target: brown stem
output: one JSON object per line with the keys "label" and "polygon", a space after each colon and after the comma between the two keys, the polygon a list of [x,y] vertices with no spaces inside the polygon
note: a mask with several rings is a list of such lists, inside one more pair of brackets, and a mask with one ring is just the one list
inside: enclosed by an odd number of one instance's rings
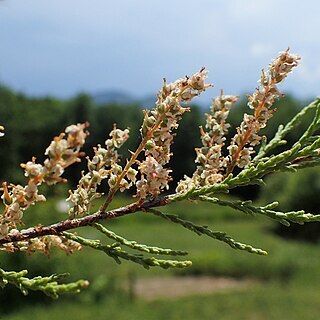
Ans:
{"label": "brown stem", "polygon": [[[233,170],[240,156],[241,152],[244,147],[248,142],[250,139],[252,133],[252,129],[248,129],[245,133],[244,137],[242,141],[238,146],[237,150],[233,156],[232,161],[226,171],[226,176],[228,176]],[[270,84],[265,88],[265,92],[264,97],[259,105],[256,109],[254,114],[254,118],[256,122],[257,121],[263,108],[270,93],[270,87],[271,87],[276,83],[272,80]]]}
{"label": "brown stem", "polygon": [[110,203],[112,201],[113,197],[120,187],[121,182],[127,173],[127,172],[130,168],[135,162],[140,153],[144,150],[145,145],[147,142],[152,136],[155,130],[158,129],[162,122],[164,118],[166,113],[170,108],[170,106],[168,105],[163,115],[159,118],[151,129],[147,132],[145,137],[142,140],[136,151],[133,153],[130,159],[127,163],[121,174],[117,177],[117,181],[114,187],[110,190],[106,200],[102,206],[100,208],[101,211],[105,211]]}
{"label": "brown stem", "polygon": [[62,221],[48,226],[39,226],[32,228],[26,229],[14,234],[10,235],[6,238],[0,240],[0,245],[19,241],[24,241],[30,239],[48,235],[58,235],[64,231],[86,226],[89,226],[101,220],[107,220],[119,217],[140,211],[144,211],[150,208],[162,206],[166,205],[168,202],[168,197],[161,197],[163,198],[158,198],[152,201],[148,201],[141,203],[135,203],[113,210],[105,212],[101,211],[90,215],[75,219]]}
{"label": "brown stem", "polygon": [[238,147],[237,151],[235,153],[232,158],[232,161],[229,166],[226,172],[226,176],[228,176],[233,170],[240,156],[241,152],[243,148],[247,143],[250,137],[252,132],[251,129],[248,129],[245,133],[244,139],[243,139],[242,143],[239,144]]}

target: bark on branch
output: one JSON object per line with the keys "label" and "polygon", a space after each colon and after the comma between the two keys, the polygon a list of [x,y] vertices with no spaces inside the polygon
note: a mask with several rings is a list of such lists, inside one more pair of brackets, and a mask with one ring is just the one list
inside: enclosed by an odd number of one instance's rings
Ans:
{"label": "bark on branch", "polygon": [[22,230],[18,233],[11,234],[6,238],[0,239],[0,245],[2,244],[20,241],[24,241],[29,239],[47,235],[59,235],[61,232],[77,228],[91,225],[99,221],[103,220],[107,220],[120,217],[122,216],[140,211],[145,211],[150,208],[162,206],[166,205],[168,201],[168,197],[162,197],[151,201],[146,201],[141,204],[135,203],[122,207],[104,212],[99,212],[86,216],[79,218],[65,220],[48,226],[39,226]]}

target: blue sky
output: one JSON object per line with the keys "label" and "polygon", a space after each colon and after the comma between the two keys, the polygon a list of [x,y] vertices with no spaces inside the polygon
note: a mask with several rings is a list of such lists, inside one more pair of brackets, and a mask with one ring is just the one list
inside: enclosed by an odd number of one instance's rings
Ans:
{"label": "blue sky", "polygon": [[282,90],[292,92],[299,97],[310,97],[320,95],[320,1],[272,0],[230,0],[226,1],[204,0],[191,1],[187,0],[168,1],[164,0],[120,0],[116,1],[94,0],[5,0],[0,2],[0,81],[13,88],[32,95],[54,95],[60,97],[69,97],[81,91],[94,93],[107,89],[122,89],[137,96],[141,96],[156,93],[161,86],[163,76],[170,81],[198,70],[203,65],[210,71],[209,80],[216,85],[206,96],[217,95],[221,87],[229,94],[249,93],[255,89],[261,68],[265,67],[276,54],[290,46],[292,52],[302,55],[301,65],[282,86]]}

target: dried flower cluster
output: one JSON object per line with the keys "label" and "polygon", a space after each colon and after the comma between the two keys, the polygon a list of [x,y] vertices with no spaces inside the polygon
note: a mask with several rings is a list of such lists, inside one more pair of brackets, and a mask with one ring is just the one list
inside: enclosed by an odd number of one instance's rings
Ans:
{"label": "dried flower cluster", "polygon": [[[52,185],[65,180],[61,177],[66,167],[76,162],[80,161],[80,149],[83,145],[88,134],[85,129],[89,124],[80,124],[67,127],[64,134],[61,134],[52,141],[45,153],[48,157],[45,161],[43,165],[35,163],[35,158],[25,164],[20,165],[25,169],[25,176],[29,178],[26,186],[25,186],[3,183],[3,193],[2,198],[5,208],[0,218],[0,239],[5,238],[17,232],[17,226],[22,224],[23,212],[33,205],[37,202],[46,200],[44,196],[39,194],[38,187],[43,183]],[[33,239],[28,242],[24,242],[6,245],[6,249],[12,250],[18,248],[31,252],[36,248],[41,251],[46,252],[46,248],[50,245],[56,245],[68,251],[73,250],[67,248],[68,242],[72,248],[74,244],[68,240],[58,240],[59,237],[50,236],[45,238],[37,239]]]}
{"label": "dried flower cluster", "polygon": [[[129,137],[129,130],[127,129],[123,130],[117,129],[115,125],[113,129],[110,133],[110,138],[105,141],[106,148],[101,147],[101,145],[94,149],[95,154],[92,159],[87,158],[88,164],[88,171],[85,175],[83,172],[77,188],[75,191],[69,191],[70,195],[67,200],[71,202],[72,206],[69,211],[69,214],[73,217],[77,215],[90,214],[90,207],[93,200],[102,196],[102,193],[97,192],[97,188],[103,179],[108,179],[108,183],[111,189],[116,184],[118,175],[122,172],[122,168],[118,163],[119,156],[117,150],[119,148],[124,144]],[[129,188],[135,180],[136,171],[130,170],[127,175],[129,181],[123,178],[121,180],[120,190],[124,190]]]}
{"label": "dried flower cluster", "polygon": [[148,195],[155,196],[160,194],[163,189],[168,188],[168,182],[171,180],[170,175],[171,170],[163,167],[169,162],[172,155],[170,148],[173,141],[173,130],[178,128],[178,123],[182,115],[190,108],[182,107],[180,103],[188,103],[196,96],[200,94],[212,85],[204,83],[207,76],[207,71],[203,68],[189,78],[179,79],[173,83],[167,84],[165,80],[163,87],[158,94],[158,99],[156,103],[156,107],[151,111],[151,115],[147,110],[145,116],[141,131],[143,137],[146,141],[144,149],[146,158],[139,164],[139,168],[141,176],[136,184],[137,188],[137,195],[144,200]]}
{"label": "dried flower cluster", "polygon": [[214,99],[213,100],[211,108],[211,114],[206,114],[206,122],[205,129],[200,127],[202,147],[196,149],[197,156],[195,162],[199,164],[191,179],[185,175],[184,180],[180,181],[176,191],[180,193],[186,192],[196,187],[213,184],[222,181],[224,177],[223,172],[228,163],[228,159],[222,155],[222,148],[224,145],[226,139],[226,135],[230,126],[226,121],[231,107],[237,100],[238,96],[225,95],[221,92],[220,96]]}
{"label": "dried flower cluster", "polygon": [[206,114],[206,126],[207,132],[201,127],[201,139],[203,147],[196,149],[197,157],[195,162],[200,164],[191,178],[186,176],[179,183],[176,191],[180,193],[186,192],[194,188],[221,182],[228,174],[232,172],[235,166],[242,168],[251,164],[251,155],[255,152],[253,147],[259,144],[262,138],[258,134],[260,130],[266,126],[267,120],[271,118],[274,111],[272,106],[276,99],[282,95],[279,91],[276,85],[283,80],[292,69],[297,66],[300,59],[298,55],[289,53],[289,49],[275,58],[269,66],[267,75],[263,70],[259,82],[259,86],[256,90],[253,95],[248,97],[248,106],[255,111],[253,115],[244,114],[244,118],[230,144],[227,148],[230,151],[228,156],[222,155],[222,149],[225,144],[225,137],[228,132],[229,124],[225,122],[230,108],[237,100],[238,96],[226,96],[221,93],[220,97],[214,99],[211,109],[211,114]]}
{"label": "dried flower cluster", "polygon": [[[48,256],[50,255],[50,248],[54,247],[58,248],[68,254],[71,254],[81,249],[81,245],[74,241],[65,238],[61,236],[50,235],[46,236],[25,240],[27,241],[20,241],[12,243],[7,243],[3,245],[2,249],[11,252],[17,251],[17,250],[26,252],[27,254],[38,253],[42,253]],[[15,234],[16,230],[12,230],[11,234]]]}
{"label": "dried flower cluster", "polygon": [[297,66],[300,59],[298,55],[290,53],[288,48],[287,50],[276,57],[269,66],[267,74],[263,71],[259,82],[259,86],[253,94],[254,95],[248,97],[249,101],[248,106],[255,111],[253,115],[244,114],[244,118],[236,134],[233,138],[229,147],[228,146],[230,159],[227,173],[232,172],[235,166],[242,168],[250,164],[251,159],[251,155],[254,151],[253,147],[259,144],[262,137],[258,135],[259,131],[266,126],[267,120],[271,118],[274,111],[275,111],[272,106],[276,99],[282,95],[279,91],[276,85],[285,79],[287,75],[291,72],[293,68]]}

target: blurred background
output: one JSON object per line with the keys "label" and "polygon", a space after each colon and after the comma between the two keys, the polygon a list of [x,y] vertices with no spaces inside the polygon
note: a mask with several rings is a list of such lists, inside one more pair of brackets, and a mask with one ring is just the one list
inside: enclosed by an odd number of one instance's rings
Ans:
{"label": "blurred background", "polygon": [[[279,125],[287,123],[300,109],[319,95],[320,69],[319,18],[320,3],[316,1],[235,0],[163,1],[106,1],[98,0],[86,1],[2,0],[0,4],[0,124],[5,127],[5,135],[0,142],[0,180],[18,183],[25,181],[19,164],[30,160],[33,155],[40,161],[44,159],[44,151],[53,137],[71,123],[90,121],[90,135],[84,151],[90,156],[94,145],[105,142],[114,122],[121,128],[131,127],[131,138],[123,149],[123,161],[139,142],[139,130],[143,109],[152,108],[164,77],[170,82],[205,67],[210,71],[208,80],[216,86],[194,101],[191,110],[182,121],[173,147],[174,157],[170,163],[175,181],[194,171],[195,147],[199,146],[199,125],[203,124],[212,99],[223,89],[226,94],[234,94],[242,97],[230,113],[231,130],[228,139],[232,136],[244,113],[248,111],[246,95],[254,91],[261,72],[279,52],[288,48],[302,56],[301,64],[279,89],[287,95],[276,103],[277,112],[263,133],[270,139]],[[40,294],[31,294],[24,298],[17,288],[8,287],[0,292],[0,315],[5,319],[54,319],[61,317],[72,319],[104,319],[108,316],[117,319],[213,319],[319,319],[320,279],[319,224],[285,227],[261,217],[248,217],[228,209],[205,204],[178,204],[168,208],[168,212],[177,214],[196,223],[208,225],[216,230],[226,231],[239,240],[267,250],[269,257],[255,256],[233,250],[210,239],[203,239],[168,223],[141,214],[110,222],[110,228],[129,238],[145,243],[189,250],[193,266],[185,270],[146,270],[128,263],[117,265],[109,258],[88,250],[66,257],[57,251],[50,257],[0,254],[1,267],[7,270],[17,270],[28,267],[31,275],[71,272],[71,279],[85,278],[91,280],[91,286],[77,297],[63,297],[54,302]],[[320,169],[313,168],[294,174],[284,174],[267,177],[267,187],[249,187],[236,190],[228,197],[254,200],[259,204],[280,200],[282,210],[304,209],[312,213],[319,213]],[[84,163],[74,166],[66,174],[70,184],[42,190],[49,200],[46,204],[39,204],[26,213],[26,226],[53,223],[67,217],[61,208],[69,188],[75,187],[81,170],[86,168]],[[307,124],[307,120],[287,137],[289,146],[299,138]],[[131,201],[129,196],[115,199],[114,207]],[[85,234],[94,237],[90,230]]]}

